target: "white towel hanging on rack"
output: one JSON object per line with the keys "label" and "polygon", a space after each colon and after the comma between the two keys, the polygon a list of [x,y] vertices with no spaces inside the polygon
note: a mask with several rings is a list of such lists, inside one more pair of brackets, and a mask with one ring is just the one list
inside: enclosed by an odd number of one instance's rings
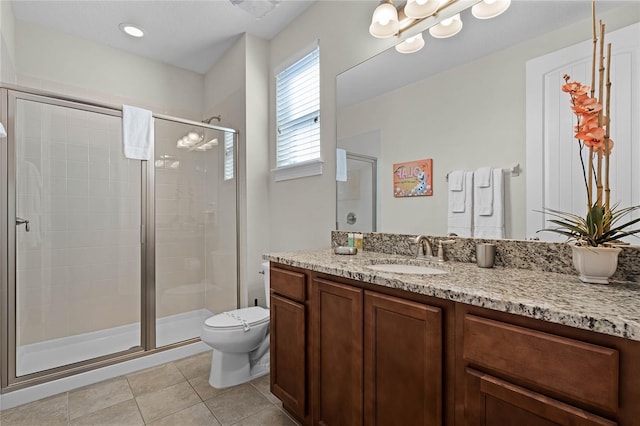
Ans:
{"label": "white towel hanging on rack", "polygon": [[[490,215],[482,214],[477,202],[474,202],[473,226],[474,232],[473,236],[476,238],[505,238],[504,197],[504,178],[502,169],[492,169],[492,184],[490,188],[492,191],[492,211]],[[474,186],[474,201],[479,190],[483,190],[488,189]]]}
{"label": "white towel hanging on rack", "polygon": [[[464,177],[462,191],[449,191],[448,193],[450,197],[448,205],[448,233],[454,233],[459,236],[464,237],[473,237],[473,172],[462,172]],[[451,197],[452,194],[456,194],[453,196],[459,196],[463,201],[463,207],[456,209],[461,211],[454,211],[453,204]],[[459,202],[460,198],[456,201]]]}
{"label": "white towel hanging on rack", "polygon": [[494,170],[502,170],[500,169],[493,169],[489,167],[484,167],[477,169],[474,173],[474,210],[477,215],[486,216],[491,216],[493,212],[494,192],[492,174]]}
{"label": "white towel hanging on rack", "polygon": [[465,172],[461,170],[450,172],[448,184],[448,198],[450,211],[456,213],[461,213],[465,211],[465,204],[466,192],[472,189],[465,186]]}

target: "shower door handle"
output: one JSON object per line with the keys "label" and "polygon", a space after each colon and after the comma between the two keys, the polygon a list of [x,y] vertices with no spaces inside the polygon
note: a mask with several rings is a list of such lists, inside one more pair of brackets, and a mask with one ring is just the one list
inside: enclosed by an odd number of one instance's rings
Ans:
{"label": "shower door handle", "polygon": [[29,220],[18,217],[16,217],[16,226],[18,226],[24,224],[25,224],[25,231],[27,232],[31,231],[30,230]]}

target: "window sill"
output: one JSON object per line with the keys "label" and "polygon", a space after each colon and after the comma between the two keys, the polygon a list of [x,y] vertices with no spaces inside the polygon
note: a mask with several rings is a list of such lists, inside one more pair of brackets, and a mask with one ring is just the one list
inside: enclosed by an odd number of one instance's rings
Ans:
{"label": "window sill", "polygon": [[272,170],[273,175],[276,182],[312,176],[318,175],[322,175],[323,169],[323,160],[313,160],[310,161],[282,167]]}

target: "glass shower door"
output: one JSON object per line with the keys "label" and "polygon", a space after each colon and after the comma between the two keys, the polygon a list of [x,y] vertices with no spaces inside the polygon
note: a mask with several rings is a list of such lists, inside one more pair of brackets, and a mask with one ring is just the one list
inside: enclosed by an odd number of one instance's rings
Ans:
{"label": "glass shower door", "polygon": [[15,378],[131,350],[141,350],[141,184],[142,168],[141,161],[127,159],[123,156],[121,119],[116,111],[12,92],[9,98],[9,115],[14,117],[15,134],[9,152],[14,161],[15,191],[15,286],[13,290],[16,302],[12,320],[16,323],[9,341],[15,344]]}
{"label": "glass shower door", "polygon": [[212,314],[237,308],[237,290],[236,187],[233,134],[201,126],[156,119],[156,132],[154,161],[155,225],[155,347],[163,347],[199,337],[204,321]]}

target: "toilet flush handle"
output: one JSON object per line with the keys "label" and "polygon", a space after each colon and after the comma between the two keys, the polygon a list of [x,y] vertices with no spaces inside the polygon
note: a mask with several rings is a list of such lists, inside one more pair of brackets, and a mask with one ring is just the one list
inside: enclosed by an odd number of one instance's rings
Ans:
{"label": "toilet flush handle", "polygon": [[246,320],[231,312],[225,312],[223,313],[238,321],[240,321],[243,327],[244,332],[248,332],[251,329],[247,321]]}

